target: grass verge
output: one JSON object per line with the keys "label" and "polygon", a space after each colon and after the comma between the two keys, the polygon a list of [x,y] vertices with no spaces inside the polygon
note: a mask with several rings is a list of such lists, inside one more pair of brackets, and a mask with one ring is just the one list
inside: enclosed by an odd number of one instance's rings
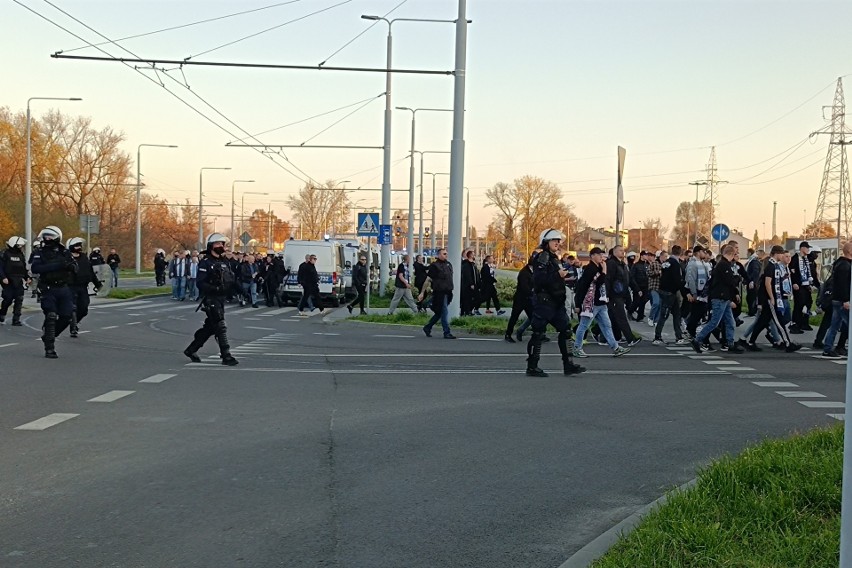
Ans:
{"label": "grass verge", "polygon": [[129,299],[141,296],[160,295],[165,295],[169,293],[162,286],[157,288],[114,288],[107,294],[106,298],[117,299]]}
{"label": "grass verge", "polygon": [[699,472],[696,485],[685,491],[673,494],[663,506],[649,514],[632,533],[622,539],[603,557],[591,565],[595,568],[686,567],[820,568],[837,567],[839,560],[839,546],[843,437],[843,424],[816,430],[784,440],[771,440],[750,448],[735,457],[724,457]]}
{"label": "grass verge", "polygon": [[[463,317],[453,318],[450,322],[451,328],[468,333],[482,335],[504,335],[507,323],[504,318],[486,317]],[[382,315],[374,314],[354,316],[348,319],[367,322],[417,326],[421,327],[425,325],[430,318],[432,314],[414,314],[409,311],[401,311],[391,315]]]}

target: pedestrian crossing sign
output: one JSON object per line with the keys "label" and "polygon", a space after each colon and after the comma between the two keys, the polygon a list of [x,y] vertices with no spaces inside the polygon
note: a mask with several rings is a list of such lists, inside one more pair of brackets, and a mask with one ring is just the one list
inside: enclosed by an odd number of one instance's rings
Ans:
{"label": "pedestrian crossing sign", "polygon": [[358,213],[358,225],[357,232],[358,236],[376,237],[379,236],[379,213]]}

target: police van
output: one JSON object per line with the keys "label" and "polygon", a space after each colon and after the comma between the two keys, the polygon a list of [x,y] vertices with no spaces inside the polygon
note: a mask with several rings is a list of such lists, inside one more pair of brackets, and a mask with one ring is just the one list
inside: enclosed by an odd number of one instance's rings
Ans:
{"label": "police van", "polygon": [[362,245],[358,239],[337,239],[337,241],[343,248],[343,252],[344,262],[342,275],[344,283],[344,289],[346,297],[353,297],[357,295],[352,283],[352,271],[362,251]]}
{"label": "police van", "polygon": [[297,304],[302,296],[302,288],[298,283],[298,268],[305,260],[305,255],[313,255],[317,257],[316,268],[319,278],[320,299],[325,303],[337,307],[345,298],[345,291],[343,273],[345,264],[343,247],[339,242],[330,240],[317,241],[303,240],[287,240],[284,250],[284,263],[289,273],[282,287],[282,302]]}

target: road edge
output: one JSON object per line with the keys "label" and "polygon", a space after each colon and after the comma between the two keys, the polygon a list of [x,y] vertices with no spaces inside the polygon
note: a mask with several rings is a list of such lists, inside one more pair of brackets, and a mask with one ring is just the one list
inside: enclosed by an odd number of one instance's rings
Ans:
{"label": "road edge", "polygon": [[671,496],[689,489],[695,485],[697,478],[692,479],[636,511],[626,518],[606,531],[584,546],[557,568],[587,568],[596,560],[605,554],[618,540],[623,535],[628,535],[649,512],[665,504]]}

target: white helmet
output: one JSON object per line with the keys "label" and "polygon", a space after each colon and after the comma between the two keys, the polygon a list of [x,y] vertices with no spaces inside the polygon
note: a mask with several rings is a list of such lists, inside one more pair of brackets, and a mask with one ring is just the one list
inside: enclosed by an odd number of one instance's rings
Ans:
{"label": "white helmet", "polygon": [[22,247],[26,245],[26,239],[17,236],[13,236],[7,241],[7,245],[9,248]]}
{"label": "white helmet", "polygon": [[542,244],[553,240],[565,240],[564,234],[560,231],[556,229],[551,228],[547,229],[541,233],[539,240]]}
{"label": "white helmet", "polygon": [[33,247],[36,248],[40,248],[42,244],[41,240],[37,239],[33,242]]}
{"label": "white helmet", "polygon": [[55,240],[61,242],[63,235],[61,230],[57,227],[52,225],[46,227],[38,234],[38,238],[43,241],[48,240]]}
{"label": "white helmet", "polygon": [[92,250],[92,252],[97,253],[101,252],[101,248],[99,247],[94,247]]}
{"label": "white helmet", "polygon": [[221,242],[227,244],[230,240],[222,234],[218,233],[213,233],[208,237],[207,242],[208,247],[214,243]]}
{"label": "white helmet", "polygon": [[70,249],[75,246],[78,245],[82,246],[85,241],[85,240],[79,237],[73,237],[75,238],[70,238],[66,243],[66,248]]}

